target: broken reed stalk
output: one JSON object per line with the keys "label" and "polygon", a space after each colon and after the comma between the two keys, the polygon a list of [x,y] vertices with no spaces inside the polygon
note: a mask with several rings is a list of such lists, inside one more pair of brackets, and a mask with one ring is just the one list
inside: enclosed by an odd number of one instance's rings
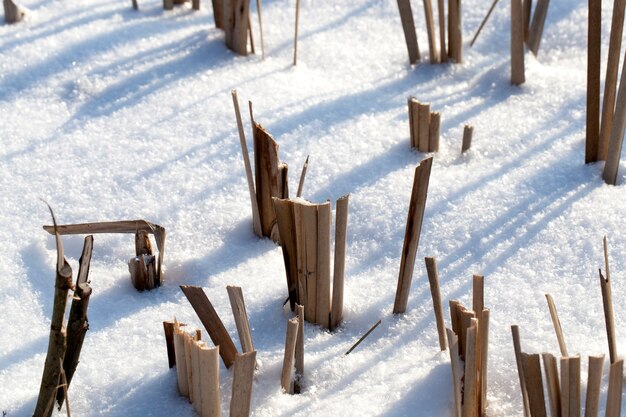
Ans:
{"label": "broken reed stalk", "polygon": [[[142,220],[127,220],[123,221],[99,222],[62,225],[56,225],[57,231],[60,235],[86,234],[107,233],[131,233],[136,234],[139,232],[153,233],[159,253],[157,257],[156,275],[155,279],[159,282],[155,282],[155,286],[160,286],[163,281],[163,276],[162,267],[164,256],[164,249],[166,234],[166,229],[159,225]],[[50,226],[46,225],[42,228],[50,234],[55,234],[55,226]]]}
{"label": "broken reed stalk", "polygon": [[193,397],[192,405],[197,414],[201,414],[202,402],[201,373],[200,372],[200,357],[199,353],[200,347],[196,341],[192,341],[190,344],[191,351],[190,352],[192,366],[191,367],[192,373]]}
{"label": "broken reed stalk", "polygon": [[[316,322],[326,328],[330,328],[331,302],[330,271],[330,248],[331,222],[332,216],[330,203],[322,204],[317,208],[317,251],[316,256],[318,264],[314,267],[317,272],[316,287],[315,292],[316,296],[315,302],[316,310],[315,314]],[[307,265],[310,258],[307,253]],[[307,249],[309,242],[307,239]]]}
{"label": "broken reed stalk", "polygon": [[479,35],[492,13],[499,0],[494,0],[487,13],[483,19],[476,32],[470,43],[470,47],[472,47]]}
{"label": "broken reed stalk", "polygon": [[524,369],[522,359],[521,343],[520,342],[519,327],[516,325],[512,325],[511,328],[514,350],[520,383],[520,386],[522,394],[523,407],[524,413],[524,417],[530,417],[529,404],[528,394],[524,374]]}
{"label": "broken reed stalk", "polygon": [[299,324],[297,318],[293,318],[287,321],[287,328],[285,344],[285,348],[282,371],[281,374],[281,385],[286,393],[293,394],[293,377],[292,377],[294,365],[294,358]]}
{"label": "broken reed stalk", "polygon": [[511,0],[511,34],[510,39],[511,61],[511,84],[516,85],[520,85],[525,82],[524,45],[523,9],[522,0]]}
{"label": "broken reed stalk", "polygon": [[252,351],[244,354],[238,354],[233,367],[233,375],[232,392],[230,406],[230,417],[248,417],[250,414],[250,409],[252,394],[253,379],[256,362],[256,352]]}
{"label": "broken reed stalk", "polygon": [[561,399],[562,415],[580,415],[581,400],[580,371],[580,356],[571,356],[573,357],[561,358]]}
{"label": "broken reed stalk", "polygon": [[623,360],[621,359],[611,364],[609,374],[609,384],[607,396],[606,417],[619,417],[621,414],[623,375]]}
{"label": "broken reed stalk", "polygon": [[337,200],[336,205],[335,237],[334,258],[333,283],[331,312],[330,325],[331,330],[336,328],[341,323],[343,316],[344,280],[345,272],[345,262],[347,235],[348,209],[349,207],[349,195],[346,195]]}
{"label": "broken reed stalk", "polygon": [[487,402],[486,398],[487,394],[488,366],[488,350],[490,318],[490,310],[486,308],[482,310],[480,325],[481,349],[480,355],[481,359],[480,373],[481,389],[481,396],[480,400],[482,415],[486,415],[485,413]]}
{"label": "broken reed stalk", "polygon": [[[253,33],[252,24],[252,20],[249,12],[248,14],[248,32],[250,44],[251,52],[253,54],[255,54],[255,50]],[[198,0],[193,0],[196,1],[200,1]]]}
{"label": "broken reed stalk", "polygon": [[440,112],[431,112],[430,117],[429,134],[428,152],[438,152],[439,148],[440,126]]}
{"label": "broken reed stalk", "polygon": [[176,365],[177,381],[179,393],[183,396],[189,396],[189,390],[187,373],[187,369],[185,349],[185,335],[180,329],[180,324],[175,320],[174,329],[174,350],[176,358]]}
{"label": "broken reed stalk", "polygon": [[531,19],[532,4],[532,0],[523,0],[523,12],[524,38],[524,42],[528,42],[529,34]]}
{"label": "broken reed stalk", "polygon": [[298,36],[299,16],[300,4],[300,0],[296,0],[296,4],[295,23],[294,46],[293,61],[293,65],[296,66],[297,64],[297,58],[298,40]]}
{"label": "broken reed stalk", "polygon": [[[610,140],[608,144],[608,150],[606,154],[606,161],[603,173],[603,178],[607,184],[616,185],[619,165],[626,126],[626,71],[622,71],[617,99],[615,106],[615,112],[613,118],[610,135]],[[625,55],[625,63],[626,61],[626,53]]]}
{"label": "broken reed stalk", "polygon": [[451,361],[454,401],[454,410],[453,417],[461,417],[461,376],[459,375],[460,365],[458,338],[454,331],[446,327],[446,331]]}
{"label": "broken reed stalk", "polygon": [[544,366],[548,396],[550,408],[550,415],[553,417],[561,417],[560,392],[558,370],[556,358],[551,353],[543,353],[542,355]]}
{"label": "broken reed stalk", "polygon": [[473,126],[469,125],[465,125],[464,128],[461,153],[464,153],[470,149],[472,140],[473,132]]}
{"label": "broken reed stalk", "polygon": [[187,381],[188,391],[188,399],[190,403],[193,403],[194,398],[195,394],[193,382],[194,371],[194,367],[192,355],[192,351],[195,335],[193,336],[185,332],[183,335],[184,344],[185,360]]}
{"label": "broken reed stalk", "polygon": [[473,289],[472,310],[478,315],[483,311],[484,307],[484,276],[480,275],[473,275]]}
{"label": "broken reed stalk", "polygon": [[410,149],[419,147],[418,137],[419,139],[419,101],[414,97],[408,97],[408,108],[410,135]]}
{"label": "broken reed stalk", "polygon": [[230,336],[226,330],[220,318],[202,288],[188,285],[181,285],[180,287],[204,326],[213,342],[216,346],[220,346],[220,354],[227,368],[230,368],[236,358],[237,350]]}
{"label": "broken reed stalk", "polygon": [[449,57],[459,64],[462,62],[462,33],[461,10],[461,0],[449,0],[448,5],[448,26],[448,53]]}
{"label": "broken reed stalk", "polygon": [[420,54],[415,26],[411,7],[410,0],[397,0],[398,7],[408,52],[410,65],[414,65],[420,60]]}
{"label": "broken reed stalk", "polygon": [[297,229],[294,216],[294,204],[291,200],[274,199],[274,207],[280,234],[283,238],[280,240],[286,272],[288,295],[288,299],[292,312],[295,308],[299,293],[298,284],[297,246],[297,238],[295,238]]}
{"label": "broken reed stalk", "polygon": [[393,313],[400,314],[406,311],[416,256],[425,209],[430,175],[432,164],[432,156],[421,162],[415,170],[413,186],[409,208],[401,259],[397,288],[394,304]]}
{"label": "broken reed stalk", "polygon": [[236,89],[231,91],[231,92],[237,123],[241,149],[244,161],[244,165],[246,173],[246,176],[252,209],[252,216],[254,233],[258,236],[263,236],[260,220],[259,211],[252,170],[243,125]]}
{"label": "broken reed stalk", "polygon": [[48,206],[53,219],[57,252],[56,274],[54,290],[54,299],[47,353],[43,371],[39,393],[33,417],[49,417],[52,412],[52,407],[47,407],[48,403],[53,403],[56,396],[59,385],[62,369],[62,360],[65,354],[67,340],[64,319],[68,292],[72,287],[72,270],[64,255],[63,247],[52,209]]}
{"label": "broken reed stalk", "polygon": [[216,28],[220,29],[224,29],[224,0],[212,0],[212,5],[214,20]]}
{"label": "broken reed stalk", "polygon": [[360,339],[347,351],[346,351],[345,355],[347,355],[351,353],[364,339],[372,333],[374,329],[375,329],[381,324],[382,320],[378,320]]}
{"label": "broken reed stalk", "polygon": [[598,160],[604,160],[607,158],[609,143],[612,135],[615,106],[617,82],[619,63],[621,52],[621,47],[626,3],[621,0],[615,0],[613,6],[613,10],[607,63],[601,116],[600,131],[598,147]]}
{"label": "broken reed stalk", "polygon": [[253,352],[255,350],[253,342],[247,313],[241,287],[233,286],[226,286],[237,329],[243,353]]}
{"label": "broken reed stalk", "polygon": [[464,386],[463,395],[463,406],[462,411],[464,417],[476,416],[478,387],[477,370],[478,366],[477,343],[478,323],[476,319],[472,319],[471,325],[467,328],[467,333],[465,355]]}
{"label": "broken reed stalk", "polygon": [[308,166],[309,159],[309,155],[307,155],[307,157],[303,165],[303,167],[301,173],[298,187],[296,197],[298,198],[302,196],[302,193],[305,179]]}
{"label": "broken reed stalk", "polygon": [[588,369],[588,375],[587,390],[585,404],[585,417],[597,417],[599,412],[599,404],[604,361],[604,355],[598,356],[589,356]]}
{"label": "broken reed stalk", "polygon": [[298,321],[298,330],[295,349],[295,368],[296,376],[294,384],[294,393],[301,393],[301,384],[304,374],[304,307],[299,304],[296,307],[296,313]]}
{"label": "broken reed stalk", "polygon": [[439,281],[436,261],[434,257],[426,257],[425,260],[426,268],[429,281],[431,295],[433,302],[433,308],[435,315],[439,341],[439,345],[442,352],[446,349],[446,342],[445,325],[443,315],[443,311]]}
{"label": "broken reed stalk", "polygon": [[528,394],[530,413],[532,417],[547,417],[543,387],[540,359],[539,354],[530,354],[522,353],[522,360],[524,371],[524,376]]}
{"label": "broken reed stalk", "polygon": [[602,0],[588,0],[588,29],[587,62],[587,84],[586,107],[586,132],[585,163],[590,163],[598,160],[600,125],[600,96],[601,74],[601,12]]}
{"label": "broken reed stalk", "polygon": [[545,294],[551,318],[558,342],[561,354],[561,356],[565,357],[569,356],[568,353],[562,329],[555,304],[553,299],[550,294]]}
{"label": "broken reed stalk", "polygon": [[429,147],[430,123],[431,119],[430,104],[424,103],[418,103],[418,136],[417,140],[418,144],[418,150],[421,152],[429,152]]}
{"label": "broken reed stalk", "polygon": [[448,61],[446,41],[445,15],[444,0],[437,0],[438,10],[438,14],[440,49],[440,62],[444,63]]}
{"label": "broken reed stalk", "polygon": [[174,341],[174,337],[175,321],[163,321],[164,334],[166,342],[167,353],[168,357],[168,364],[169,368],[173,368],[176,364],[175,346]]}
{"label": "broken reed stalk", "polygon": [[[70,309],[67,327],[67,346],[64,354],[63,363],[63,369],[65,376],[68,389],[78,364],[85,336],[89,326],[87,312],[90,298],[92,291],[88,278],[93,248],[93,235],[89,235],[84,238],[84,243],[82,252],[79,262],[79,270],[74,288],[74,295]],[[57,402],[60,408],[65,398],[65,390],[57,390]]]}
{"label": "broken reed stalk", "polygon": [[229,0],[224,3],[225,8],[224,13],[224,20],[225,40],[227,47],[236,53],[245,56],[248,54],[247,47],[249,24],[249,0]]}
{"label": "broken reed stalk", "polygon": [[610,359],[610,363],[614,363],[617,359],[615,329],[613,310],[611,286],[608,270],[606,280],[599,269],[600,284],[603,302],[603,307],[605,319],[605,324],[607,335],[608,347]]}
{"label": "broken reed stalk", "polygon": [[543,29],[547,15],[548,8],[550,0],[538,0],[536,4],[535,9],[533,16],[532,22],[530,24],[528,39],[527,44],[532,53],[536,56],[538,52],[542,36]]}
{"label": "broken reed stalk", "polygon": [[274,205],[272,199],[275,197],[283,199],[289,198],[288,181],[288,168],[287,164],[281,162],[278,155],[279,147],[277,143],[267,130],[253,120],[252,115],[251,118],[253,127],[256,195],[260,221],[261,225],[262,235],[269,237],[275,242],[280,242],[280,235],[278,230]]}
{"label": "broken reed stalk", "polygon": [[260,34],[260,38],[262,55],[262,59],[266,58],[265,57],[264,46],[263,27],[262,18],[262,0],[256,0],[257,9],[259,25]]}
{"label": "broken reed stalk", "polygon": [[436,43],[435,25],[434,20],[432,3],[431,0],[423,0],[425,16],[428,37],[430,62],[431,64],[435,64],[439,62],[438,53]]}
{"label": "broken reed stalk", "polygon": [[3,0],[4,14],[6,23],[13,24],[11,23],[16,23],[22,20],[25,14],[24,11],[11,0]]}
{"label": "broken reed stalk", "polygon": [[[219,364],[220,346],[212,347],[202,346],[197,348],[199,356],[200,388],[201,388],[200,398],[201,402],[201,417],[221,417],[220,373],[220,368]],[[234,378],[233,380],[233,389],[234,387]]]}

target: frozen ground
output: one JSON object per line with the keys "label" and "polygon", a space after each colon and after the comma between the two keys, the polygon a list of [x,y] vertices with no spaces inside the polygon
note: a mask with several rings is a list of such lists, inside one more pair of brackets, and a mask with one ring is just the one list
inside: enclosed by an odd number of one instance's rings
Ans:
{"label": "frozen ground", "polygon": [[[491,312],[488,414],[494,417],[522,415],[509,326],[520,325],[524,351],[559,353],[543,293],[554,295],[570,352],[585,356],[607,352],[597,268],[602,266],[601,237],[609,237],[619,352],[626,348],[624,298],[626,192],[623,185],[608,186],[600,179],[601,165],[584,166],[586,1],[552,0],[538,59],[527,54],[527,82],[521,88],[509,86],[509,5],[502,1],[472,50],[466,42],[463,65],[409,66],[395,0],[302,0],[298,67],[291,67],[295,1],[267,0],[263,3],[267,56],[238,57],[225,49],[222,32],[215,30],[208,0],[196,14],[187,5],[165,13],[159,0],[140,0],[140,12],[131,10],[130,1],[78,0],[22,0],[30,10],[25,23],[0,26],[0,238],[3,255],[0,264],[0,407],[9,417],[32,416],[45,356],[52,305],[55,242],[40,227],[51,222],[42,198],[51,203],[61,223],[143,218],[167,227],[166,284],[154,292],[137,293],[130,283],[126,262],[134,252],[132,236],[96,235],[91,274],[90,328],[70,393],[73,414],[81,416],[194,416],[192,408],[176,391],[175,371],[168,370],[161,321],[173,318],[201,326],[178,285],[202,285],[234,338],[236,334],[225,285],[242,285],[260,361],[254,386],[253,408],[255,416],[451,416],[450,357],[439,351],[423,256],[437,257],[444,300],[456,298],[469,305],[472,273],[486,275],[486,303]],[[311,155],[304,196],[313,201],[332,200],[351,192],[344,324],[334,335],[307,324],[305,392],[297,396],[282,395],[279,382],[286,322],[292,313],[281,308],[286,292],[281,248],[253,236],[248,196],[230,94],[232,88],[255,103],[255,117],[279,140],[281,159],[290,164],[292,190],[305,157]],[[397,317],[391,315],[414,166],[427,155],[409,151],[406,100],[412,94],[442,113],[442,147],[435,157],[408,313]],[[486,1],[466,0],[463,9],[464,35],[467,43],[489,6]],[[64,237],[65,252],[76,272],[82,237]],[[473,147],[467,155],[460,156],[462,129],[467,122],[475,125]],[[382,318],[383,324],[350,356],[342,355],[367,328]],[[413,2],[421,49],[428,56],[421,2]],[[222,368],[223,415],[229,408],[231,374]],[[604,59],[606,55],[612,1],[604,1]],[[618,181],[623,184],[626,167],[623,163]]]}

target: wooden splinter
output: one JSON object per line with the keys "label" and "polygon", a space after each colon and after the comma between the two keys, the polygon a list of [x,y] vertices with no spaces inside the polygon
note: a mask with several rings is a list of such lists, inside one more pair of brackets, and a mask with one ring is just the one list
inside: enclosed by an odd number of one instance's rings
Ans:
{"label": "wooden splinter", "polygon": [[230,336],[226,330],[219,316],[210,302],[203,290],[199,287],[185,285],[181,285],[180,287],[204,326],[213,342],[216,346],[220,346],[220,354],[227,368],[230,368],[236,358],[237,350]]}
{"label": "wooden splinter", "polygon": [[604,362],[604,355],[598,356],[589,356],[588,369],[588,375],[587,390],[585,404],[585,417],[598,417],[599,409],[599,404]]}
{"label": "wooden splinter", "polygon": [[230,405],[230,417],[248,417],[250,414],[250,409],[252,394],[253,379],[256,360],[256,352],[252,351],[244,354],[238,354],[233,367],[233,374],[232,393]]}
{"label": "wooden splinter", "polygon": [[397,0],[398,7],[406,43],[409,57],[409,61],[412,66],[420,60],[420,54],[415,26],[411,7],[410,0]]}
{"label": "wooden splinter", "polygon": [[414,179],[402,252],[398,282],[393,311],[394,314],[401,314],[406,311],[416,256],[424,213],[428,190],[429,181],[432,164],[432,156],[422,161],[415,170]]}
{"label": "wooden splinter", "polygon": [[446,342],[445,325],[443,317],[443,310],[436,261],[434,257],[426,257],[425,261],[433,305],[438,333],[440,350],[443,351],[446,349]]}
{"label": "wooden splinter", "polygon": [[237,329],[243,353],[253,352],[255,350],[253,344],[249,322],[241,287],[233,286],[227,286],[227,290]]}
{"label": "wooden splinter", "polygon": [[563,333],[557,311],[556,306],[552,297],[550,294],[545,294],[551,318],[558,342],[561,354],[561,356],[565,357],[569,356],[565,342]]}
{"label": "wooden splinter", "polygon": [[551,417],[561,417],[560,387],[557,363],[555,356],[549,353],[543,353],[542,355],[544,366],[548,396],[550,407],[550,413]]}
{"label": "wooden splinter", "polygon": [[519,327],[516,325],[512,325],[511,329],[514,349],[518,373],[522,395],[523,407],[524,413],[524,417],[530,417],[529,404],[528,394],[524,374],[524,369],[522,359],[521,343],[520,342]]}
{"label": "wooden splinter", "polygon": [[522,85],[525,81],[524,47],[524,37],[523,14],[522,0],[511,0],[511,34],[510,39],[511,61],[511,84],[516,85]]}
{"label": "wooden splinter", "polygon": [[299,324],[297,318],[293,318],[288,321],[285,345],[285,349],[281,377],[281,385],[286,393],[293,394],[293,376],[294,360],[296,345]]}
{"label": "wooden splinter", "polygon": [[309,161],[309,155],[307,155],[307,157],[303,165],[303,167],[301,173],[298,187],[296,197],[301,197],[302,195],[303,188],[307,170]]}

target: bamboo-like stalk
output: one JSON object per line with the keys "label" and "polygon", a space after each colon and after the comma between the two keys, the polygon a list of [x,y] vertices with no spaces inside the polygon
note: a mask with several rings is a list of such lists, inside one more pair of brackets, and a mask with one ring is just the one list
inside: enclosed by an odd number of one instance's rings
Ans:
{"label": "bamboo-like stalk", "polygon": [[204,346],[199,349],[199,361],[200,365],[199,370],[201,378],[200,386],[201,388],[201,417],[221,417],[220,373],[219,358],[220,357],[220,346],[212,347],[212,348]]}
{"label": "bamboo-like stalk", "polygon": [[409,97],[408,102],[409,121],[410,131],[410,145],[411,149],[419,147],[419,105],[419,101],[414,97]]}
{"label": "bamboo-like stalk", "polygon": [[252,171],[248,150],[247,143],[245,136],[242,119],[236,90],[232,90],[231,93],[236,117],[240,142],[246,175],[250,199],[252,208],[253,230],[258,237],[263,235],[261,228],[259,210]]}
{"label": "bamboo-like stalk", "polygon": [[393,311],[394,314],[400,314],[406,311],[416,256],[424,213],[428,190],[429,181],[432,164],[432,156],[422,161],[415,170],[414,180],[410,203],[403,247],[397,288]]}
{"label": "bamboo-like stalk", "polygon": [[443,64],[448,61],[448,58],[446,42],[445,14],[444,0],[437,0],[438,10],[439,36],[440,34],[440,60]]}
{"label": "bamboo-like stalk", "polygon": [[295,67],[297,64],[297,60],[298,40],[298,34],[299,18],[300,4],[300,0],[296,0],[295,26],[294,43],[293,64]]}
{"label": "bamboo-like stalk", "polygon": [[473,132],[473,126],[469,125],[465,125],[464,128],[461,153],[464,153],[470,149],[472,140]]}
{"label": "bamboo-like stalk", "polygon": [[472,323],[467,330],[465,357],[464,387],[463,404],[462,412],[464,417],[475,417],[477,414],[477,395],[478,391],[477,368],[477,351],[476,347],[477,343],[478,323],[476,319],[472,319]]}
{"label": "bamboo-like stalk", "polygon": [[337,200],[336,205],[335,239],[334,256],[333,285],[332,297],[331,316],[330,325],[331,329],[336,328],[341,323],[343,316],[344,277],[345,273],[345,258],[346,252],[347,230],[349,199],[349,195],[346,195]]}
{"label": "bamboo-like stalk", "polygon": [[542,355],[546,377],[547,388],[550,407],[550,411],[551,417],[561,417],[560,387],[559,380],[557,362],[555,356],[549,353],[543,353]]}
{"label": "bamboo-like stalk", "polygon": [[472,47],[478,37],[484,26],[490,17],[497,4],[499,0],[493,0],[493,2],[490,7],[487,13],[483,19],[470,43],[470,47]]}
{"label": "bamboo-like stalk", "polygon": [[72,287],[72,270],[64,255],[63,247],[52,209],[48,206],[53,219],[57,252],[56,275],[54,289],[54,299],[47,353],[43,371],[39,393],[33,417],[47,417],[51,415],[52,407],[48,407],[49,403],[54,403],[59,385],[62,369],[62,362],[66,349],[67,338],[64,320],[68,292]]}
{"label": "bamboo-like stalk", "polygon": [[610,139],[612,135],[616,96],[619,62],[621,54],[621,47],[626,3],[622,0],[614,0],[607,63],[602,106],[598,152],[598,160],[604,160],[607,158]]}
{"label": "bamboo-like stalk", "polygon": [[602,0],[588,0],[588,29],[587,62],[587,85],[586,108],[586,132],[585,163],[590,163],[598,160],[598,155],[600,128],[600,96],[601,74],[601,14]]}
{"label": "bamboo-like stalk", "polygon": [[196,392],[194,392],[194,380],[193,382],[194,374],[198,371],[194,367],[192,355],[193,344],[195,340],[195,332],[193,336],[185,331],[184,336],[184,346],[186,370],[187,381],[187,385],[189,389],[188,394],[188,399],[190,403],[193,403],[195,396]]}
{"label": "bamboo-like stalk", "polygon": [[227,286],[227,290],[237,329],[243,353],[253,352],[255,350],[253,342],[247,313],[241,287],[233,286]]}
{"label": "bamboo-like stalk", "polygon": [[619,417],[621,413],[623,378],[623,360],[621,359],[611,364],[609,374],[609,384],[607,396],[606,417]]}
{"label": "bamboo-like stalk", "polygon": [[213,342],[216,346],[220,346],[220,354],[227,368],[233,364],[236,356],[237,350],[230,336],[226,330],[219,316],[210,302],[203,290],[199,287],[185,285],[181,285],[180,287],[204,326]]}
{"label": "bamboo-like stalk", "polygon": [[293,372],[295,351],[299,324],[297,318],[293,318],[288,321],[285,345],[285,349],[281,377],[281,385],[285,392],[291,394],[293,393],[293,380],[292,376]]}
{"label": "bamboo-like stalk", "polygon": [[522,355],[520,339],[519,328],[516,324],[511,326],[512,337],[516,361],[522,396],[523,405],[524,417],[530,417],[528,394],[524,374],[524,370],[522,360]]}
{"label": "bamboo-like stalk", "polygon": [[301,389],[301,384],[304,374],[304,307],[298,303],[296,306],[296,311],[298,322],[298,330],[295,349],[295,368],[296,376],[294,384],[294,393],[300,393]]}
{"label": "bamboo-like stalk", "polygon": [[460,352],[462,360],[466,360],[465,355],[466,350],[467,352],[467,332],[473,320],[475,320],[477,317],[474,311],[468,310],[464,307],[461,306],[460,316],[461,320],[461,330],[459,340]]}
{"label": "bamboo-like stalk", "polygon": [[[608,146],[608,150],[606,153],[606,161],[603,172],[603,178],[607,184],[615,185],[617,181],[617,177],[626,126],[626,71],[622,71],[617,99],[615,107]],[[603,137],[601,135],[601,151]],[[626,53],[624,60],[626,63]]]}
{"label": "bamboo-like stalk", "polygon": [[303,167],[301,173],[298,187],[296,197],[301,197],[302,195],[303,188],[307,170],[309,161],[309,155],[307,155],[307,157],[303,165]]}
{"label": "bamboo-like stalk", "polygon": [[378,320],[364,335],[360,337],[356,343],[352,346],[350,348],[345,354],[346,355],[350,354],[364,339],[368,336],[381,324],[382,320]]}
{"label": "bamboo-like stalk", "polygon": [[439,148],[440,128],[440,112],[432,112],[430,115],[429,133],[429,137],[428,152],[438,152]]}
{"label": "bamboo-like stalk", "polygon": [[598,417],[601,386],[604,362],[604,355],[598,356],[589,356],[587,390],[585,404],[585,413],[584,417]]}
{"label": "bamboo-like stalk", "polygon": [[262,55],[262,59],[266,58],[265,57],[264,44],[263,30],[262,15],[262,0],[256,0],[258,17],[260,34],[260,38]]}
{"label": "bamboo-like stalk", "polygon": [[202,396],[201,381],[200,358],[200,347],[197,341],[192,340],[190,343],[190,350],[192,374],[192,386],[193,398],[192,405],[197,414],[200,414],[202,409]]}
{"label": "bamboo-like stalk", "polygon": [[423,0],[425,16],[428,37],[430,62],[431,64],[435,64],[439,62],[438,53],[436,43],[435,25],[434,20],[432,3],[431,0]]}
{"label": "bamboo-like stalk", "polygon": [[298,266],[296,260],[297,256],[296,237],[296,230],[294,204],[292,201],[283,199],[273,198],[273,204],[277,220],[277,224],[282,238],[280,240],[285,266],[289,299],[291,311],[295,309],[296,302],[299,300],[298,287]]}
{"label": "bamboo-like stalk", "polygon": [[430,104],[424,103],[418,103],[418,136],[417,140],[418,144],[418,150],[421,152],[429,152],[429,143],[430,125],[431,115],[430,108]]}
{"label": "bamboo-like stalk", "polygon": [[524,376],[528,394],[530,411],[531,417],[547,417],[547,414],[545,406],[545,400],[543,390],[542,376],[541,372],[540,359],[538,354],[530,354],[522,353],[522,360],[524,371]]}
{"label": "bamboo-like stalk", "polygon": [[458,307],[460,304],[460,302],[456,300],[449,300],[449,307],[451,323],[452,330],[456,335],[460,335],[460,316],[458,313]]}
{"label": "bamboo-like stalk", "polygon": [[510,39],[511,59],[511,83],[514,85],[522,85],[525,81],[524,54],[524,38],[523,15],[523,9],[522,0],[511,0],[511,35]]}
{"label": "bamboo-like stalk", "polygon": [[483,311],[484,307],[484,276],[480,275],[473,275],[473,293],[472,310],[478,315]]}
{"label": "bamboo-like stalk", "polygon": [[189,389],[187,373],[187,369],[185,349],[185,335],[180,329],[180,324],[175,320],[174,329],[174,350],[176,357],[176,365],[177,381],[179,392],[182,396],[189,396]]}
{"label": "bamboo-like stalk", "polygon": [[447,336],[451,361],[454,399],[454,410],[453,417],[461,417],[462,404],[461,403],[461,378],[459,374],[460,366],[459,348],[458,343],[458,338],[454,331],[446,327],[446,332]]}
{"label": "bamboo-like stalk", "polygon": [[430,288],[431,295],[433,302],[433,308],[435,315],[439,341],[440,350],[443,351],[446,349],[446,342],[445,325],[443,315],[443,311],[437,266],[436,261],[434,257],[426,257],[425,262]]}
{"label": "bamboo-like stalk", "polygon": [[528,37],[528,44],[529,48],[534,55],[537,55],[539,48],[542,36],[543,29],[546,18],[550,0],[538,0],[536,5],[535,10],[532,21],[530,25]]}
{"label": "bamboo-like stalk", "polygon": [[317,265],[316,269],[317,273],[316,287],[316,322],[325,328],[330,328],[331,308],[330,264],[330,250],[331,223],[332,215],[330,203],[328,202],[317,206],[317,252],[316,257]]}
{"label": "bamboo-like stalk", "polygon": [[253,378],[256,361],[256,352],[252,351],[241,355],[238,354],[233,367],[233,375],[232,392],[230,406],[230,417],[248,417],[250,413],[250,409],[252,394]]}
{"label": "bamboo-like stalk", "polygon": [[317,281],[320,279],[317,260],[318,254],[318,213],[316,205],[302,204],[295,204],[296,213],[301,213],[303,235],[303,239],[298,243],[298,251],[302,257],[302,262],[298,262],[299,270],[300,280],[306,284],[305,319],[312,323],[318,323],[321,318],[317,317],[318,310],[317,305],[318,301],[317,292],[319,288]]}
{"label": "bamboo-like stalk", "polygon": [[576,410],[571,410],[570,392],[570,357],[561,357],[560,362],[560,389],[561,415],[569,417]]}
{"label": "bamboo-like stalk", "polygon": [[448,31],[448,53],[449,57],[459,64],[462,62],[462,51],[463,47],[462,42],[462,27],[461,0],[448,0],[448,26],[449,24]]}
{"label": "bamboo-like stalk", "polygon": [[411,7],[410,0],[397,0],[398,7],[408,52],[410,65],[414,65],[420,60],[420,54],[416,31]]}
{"label": "bamboo-like stalk", "polygon": [[607,335],[608,346],[610,359],[610,363],[614,363],[617,359],[616,347],[615,330],[611,286],[609,274],[607,269],[607,276],[606,280],[599,269],[600,284],[603,302],[603,307],[605,319],[605,324]]}
{"label": "bamboo-like stalk", "polygon": [[557,311],[556,306],[552,297],[550,294],[545,294],[551,318],[558,342],[561,354],[561,356],[565,357],[569,356],[560,322]]}

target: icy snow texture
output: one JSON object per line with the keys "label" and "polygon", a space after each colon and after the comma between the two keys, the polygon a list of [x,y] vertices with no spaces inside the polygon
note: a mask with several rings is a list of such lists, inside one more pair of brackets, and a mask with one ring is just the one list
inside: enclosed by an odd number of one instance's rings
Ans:
{"label": "icy snow texture", "polygon": [[[208,0],[194,14],[187,5],[165,13],[159,0],[140,0],[140,12],[132,11],[130,1],[76,0],[23,0],[30,11],[24,23],[0,26],[0,238],[3,250],[0,266],[0,408],[13,417],[32,415],[46,352],[54,275],[55,241],[40,228],[51,221],[41,197],[51,203],[61,223],[143,218],[167,227],[166,282],[159,290],[137,293],[130,283],[126,262],[134,253],[132,236],[96,235],[91,273],[90,327],[70,392],[73,413],[82,416],[194,416],[191,406],[176,392],[175,371],[168,370],[161,321],[173,318],[200,327],[200,322],[177,286],[187,284],[203,286],[233,337],[237,338],[225,285],[242,285],[259,360],[252,407],[256,416],[450,416],[452,400],[448,354],[439,352],[423,256],[437,257],[443,298],[470,303],[471,274],[486,275],[486,305],[491,308],[489,416],[521,415],[521,404],[509,327],[519,323],[525,351],[559,353],[543,294],[549,291],[555,298],[570,352],[586,355],[607,353],[597,268],[602,266],[601,236],[609,237],[619,352],[625,351],[624,296],[626,194],[622,186],[606,186],[600,178],[601,164],[584,166],[586,1],[552,0],[538,59],[527,54],[527,82],[521,88],[509,86],[509,4],[501,2],[472,50],[465,45],[463,65],[409,65],[395,0],[302,0],[298,67],[291,67],[294,1],[264,1],[266,59],[238,57],[225,49],[222,32],[215,29]],[[286,292],[281,248],[253,236],[248,196],[230,94],[237,87],[243,110],[248,98],[254,101],[256,118],[278,139],[281,159],[290,164],[290,181],[294,192],[303,160],[311,155],[304,196],[317,202],[351,193],[347,255],[344,325],[333,335],[307,323],[304,393],[296,396],[282,395],[279,380],[286,324],[291,313],[281,308]],[[441,113],[441,150],[435,157],[408,313],[395,318],[391,313],[414,168],[425,155],[409,151],[406,100],[411,94]],[[484,1],[466,0],[463,9],[464,37],[469,41],[488,7]],[[76,272],[83,237],[63,237],[67,256]],[[422,54],[427,58],[427,41],[421,3],[413,2]],[[467,122],[475,125],[472,151],[460,156],[462,129]],[[356,339],[381,317],[384,323],[349,356],[343,355]],[[222,409],[227,416],[232,376],[222,368]],[[612,2],[603,1],[603,56],[605,60]],[[246,131],[251,142],[248,114],[244,112]],[[617,181],[624,183],[624,164]]]}

